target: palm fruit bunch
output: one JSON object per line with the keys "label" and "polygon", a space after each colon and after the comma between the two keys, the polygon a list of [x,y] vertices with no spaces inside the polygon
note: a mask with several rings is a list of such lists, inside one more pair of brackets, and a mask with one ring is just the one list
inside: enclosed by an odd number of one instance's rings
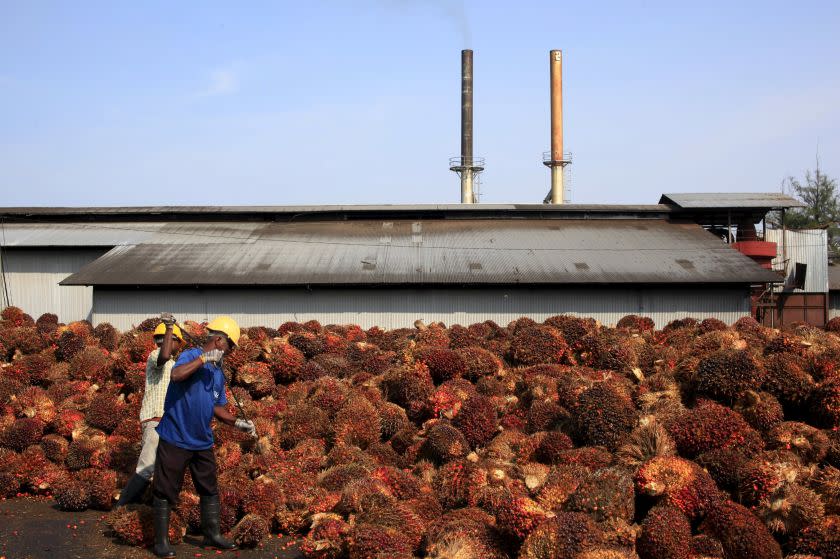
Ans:
{"label": "palm fruit bunch", "polygon": [[[227,357],[229,411],[238,414],[233,395],[257,426],[258,440],[222,424],[214,424],[223,532],[243,546],[257,546],[270,532],[296,537],[305,558],[573,558],[578,559],[780,557],[837,557],[840,499],[840,325],[823,331],[798,324],[776,331],[745,318],[730,326],[714,318],[674,320],[660,329],[649,317],[628,314],[613,328],[584,317],[561,315],[539,322],[524,316],[503,327],[489,320],[470,325],[423,324],[395,330],[307,322],[245,328],[239,347]],[[63,510],[110,509],[119,490],[132,474],[140,441],[139,414],[155,318],[121,333],[109,324],[61,323],[55,314],[34,319],[12,307],[0,313],[0,496],[50,495]],[[152,538],[151,509],[140,504],[107,513],[113,534],[131,545],[148,545]],[[188,476],[169,532],[173,541],[199,526],[199,498]],[[206,325],[184,321],[192,340],[206,336]]]}

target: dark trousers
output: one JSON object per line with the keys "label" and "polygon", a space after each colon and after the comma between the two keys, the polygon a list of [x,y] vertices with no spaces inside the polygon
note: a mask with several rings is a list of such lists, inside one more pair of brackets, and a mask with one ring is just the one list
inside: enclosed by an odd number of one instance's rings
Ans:
{"label": "dark trousers", "polygon": [[200,496],[211,496],[218,495],[217,470],[214,449],[195,451],[180,448],[160,439],[157,449],[152,490],[154,496],[168,501],[172,504],[177,503],[182,488],[185,469],[189,466],[194,486]]}

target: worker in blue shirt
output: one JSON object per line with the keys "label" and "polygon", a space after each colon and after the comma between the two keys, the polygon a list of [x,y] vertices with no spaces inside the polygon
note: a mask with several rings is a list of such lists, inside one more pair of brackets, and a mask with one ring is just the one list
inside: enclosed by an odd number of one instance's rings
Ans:
{"label": "worker in blue shirt", "polygon": [[170,545],[168,531],[171,507],[176,504],[182,487],[185,470],[189,466],[193,482],[200,497],[201,527],[204,538],[203,545],[220,549],[235,549],[235,544],[221,537],[219,519],[220,507],[213,433],[210,425],[213,418],[255,436],[255,427],[251,421],[237,418],[226,409],[225,378],[221,368],[222,357],[239,342],[240,329],[237,323],[229,316],[219,316],[207,325],[208,340],[202,347],[184,351],[174,365],[164,404],[164,412],[157,429],[160,440],[157,450],[152,491],[153,495],[155,538],[154,553],[160,557],[175,557]]}

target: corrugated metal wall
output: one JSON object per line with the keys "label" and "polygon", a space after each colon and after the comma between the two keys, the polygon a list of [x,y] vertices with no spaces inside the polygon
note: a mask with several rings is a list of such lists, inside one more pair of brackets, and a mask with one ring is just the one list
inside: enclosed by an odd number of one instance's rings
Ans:
{"label": "corrugated metal wall", "polygon": [[7,304],[19,307],[36,319],[43,313],[56,313],[62,322],[91,318],[92,302],[92,287],[61,287],[57,283],[108,251],[98,248],[90,248],[12,249],[6,248],[2,251],[4,276],[8,298]]}
{"label": "corrugated metal wall", "polygon": [[691,316],[698,318],[714,317],[729,323],[749,314],[750,307],[747,289],[731,288],[505,288],[479,288],[389,289],[346,289],[336,288],[290,289],[146,290],[114,290],[95,288],[93,322],[109,322],[123,330],[163,311],[173,312],[179,320],[206,320],[218,314],[230,314],[244,326],[262,325],[275,327],[286,321],[315,319],[324,324],[358,324],[367,328],[375,325],[385,328],[410,327],[416,319],[465,325],[490,319],[502,325],[521,316],[528,316],[540,321],[553,315],[566,313],[593,317],[608,325],[614,325],[621,317],[632,313],[650,316],[660,328],[673,319]]}
{"label": "corrugated metal wall", "polygon": [[838,316],[840,316],[840,292],[836,291],[829,292],[828,317],[829,320]]}
{"label": "corrugated metal wall", "polygon": [[[828,292],[828,270],[827,231],[822,229],[809,230],[787,231],[785,235],[787,242],[786,256],[788,261],[786,270],[788,281],[792,281],[792,275],[795,270],[795,263],[807,264],[805,287],[801,290],[797,289],[792,290],[798,292],[823,293]],[[782,230],[771,229],[766,231],[766,240],[777,243],[777,257],[772,263],[774,269],[781,270],[783,265],[782,258]]]}

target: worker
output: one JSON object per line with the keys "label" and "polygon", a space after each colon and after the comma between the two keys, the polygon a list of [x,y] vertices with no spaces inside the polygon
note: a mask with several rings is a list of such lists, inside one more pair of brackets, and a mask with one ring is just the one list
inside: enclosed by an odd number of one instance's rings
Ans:
{"label": "worker", "polygon": [[169,542],[168,529],[171,507],[177,503],[182,486],[185,470],[189,466],[193,483],[200,497],[201,530],[204,537],[203,545],[225,550],[236,549],[235,544],[223,538],[220,532],[220,505],[213,435],[211,424],[213,417],[255,437],[255,425],[249,420],[237,418],[226,409],[225,378],[222,368],[222,357],[235,347],[240,337],[240,329],[235,320],[227,316],[219,316],[207,325],[208,339],[202,347],[185,350],[177,360],[171,374],[171,381],[164,404],[164,413],[157,430],[160,440],[157,451],[152,489],[155,537],[154,553],[160,557],[175,557]]}
{"label": "worker", "polygon": [[116,507],[136,502],[145,492],[154,471],[155,457],[159,439],[156,428],[163,414],[165,397],[170,380],[171,371],[177,355],[181,349],[184,342],[183,334],[171,313],[164,313],[160,316],[162,321],[155,329],[153,335],[157,347],[149,354],[146,365],[145,389],[139,417],[142,435],[142,446],[134,474],[120,494]]}

